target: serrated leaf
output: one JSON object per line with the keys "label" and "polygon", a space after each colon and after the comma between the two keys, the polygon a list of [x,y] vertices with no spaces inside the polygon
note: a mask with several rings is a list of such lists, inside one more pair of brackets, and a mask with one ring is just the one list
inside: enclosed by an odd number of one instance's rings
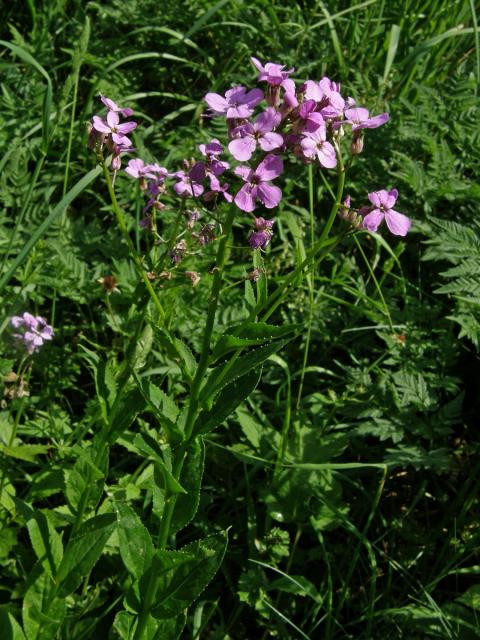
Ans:
{"label": "serrated leaf", "polygon": [[165,431],[168,439],[171,443],[181,441],[182,436],[176,423],[179,412],[178,407],[172,399],[154,384],[148,381],[144,383],[134,372],[134,376],[137,383],[138,387],[149,407],[158,420]]}
{"label": "serrated leaf", "polygon": [[23,600],[22,616],[23,626],[27,640],[54,640],[60,628],[66,612],[66,603],[64,599],[55,597],[55,584],[51,577],[43,569],[40,564],[36,564],[29,579],[29,584]]}
{"label": "serrated leaf", "polygon": [[186,493],[185,489],[181,485],[172,474],[170,469],[166,465],[159,446],[155,441],[146,434],[137,434],[134,439],[134,444],[141,453],[154,460],[154,478],[156,482],[161,488],[165,490],[168,495]]}
{"label": "serrated leaf", "polygon": [[215,575],[223,559],[228,541],[227,532],[225,531],[187,545],[176,552],[161,550],[157,552],[152,568],[161,575],[155,603],[152,609],[152,616],[160,619],[171,618],[183,612],[203,591]]}
{"label": "serrated leaf", "polygon": [[199,437],[194,439],[187,449],[180,479],[181,486],[185,489],[185,494],[180,494],[177,499],[170,529],[173,534],[179,531],[189,524],[197,512],[200,499],[200,492],[204,469],[205,452],[205,448],[202,437]]}
{"label": "serrated leaf", "polygon": [[248,323],[243,325],[229,334],[221,336],[214,347],[212,354],[212,359],[215,360],[221,357],[230,351],[234,350],[241,347],[256,346],[277,338],[280,338],[300,330],[300,325],[286,325],[280,326],[270,325],[266,323]]}
{"label": "serrated leaf", "polygon": [[197,435],[200,434],[205,434],[216,428],[230,416],[244,401],[254,390],[258,384],[261,376],[261,366],[258,371],[253,371],[223,388],[216,399],[212,409],[208,411],[203,411],[197,419],[194,426],[193,433]]}
{"label": "serrated leaf", "polygon": [[102,470],[97,467],[92,458],[95,456],[93,449],[91,448],[83,452],[76,462],[71,470],[65,472],[65,492],[68,504],[73,512],[76,512],[85,492],[88,491],[88,503],[95,506],[102,495],[106,470],[107,458],[106,453],[103,457],[102,463]]}
{"label": "serrated leaf", "polygon": [[227,361],[213,369],[202,388],[200,394],[200,403],[203,404],[215,393],[219,391],[227,385],[248,373],[253,369],[258,368],[274,353],[283,348],[289,342],[288,338],[276,341],[254,350],[236,359],[233,366]]}
{"label": "serrated leaf", "polygon": [[119,501],[115,501],[115,507],[117,514],[118,533],[120,554],[127,570],[136,578],[140,578],[150,566],[155,550],[150,534],[147,529],[142,523],[136,512],[127,504]]}
{"label": "serrated leaf", "polygon": [[80,583],[83,576],[87,575],[93,568],[100,557],[106,543],[116,525],[116,516],[112,512],[95,516],[84,523],[79,529],[76,535],[69,541],[57,574],[57,580],[60,584],[59,595],[65,597],[74,591]]}
{"label": "serrated leaf", "polygon": [[37,456],[48,452],[50,447],[43,445],[22,444],[8,447],[0,446],[0,450],[4,455],[29,462],[34,462]]}

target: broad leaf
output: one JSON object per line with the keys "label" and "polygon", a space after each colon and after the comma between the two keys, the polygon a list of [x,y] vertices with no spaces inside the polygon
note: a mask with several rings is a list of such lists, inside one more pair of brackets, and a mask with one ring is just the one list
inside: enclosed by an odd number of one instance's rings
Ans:
{"label": "broad leaf", "polygon": [[28,640],[52,640],[56,638],[66,612],[66,603],[64,599],[55,596],[55,584],[51,577],[43,569],[40,564],[36,564],[29,579],[29,584],[23,600],[22,617],[25,634]]}
{"label": "broad leaf", "polygon": [[180,494],[177,499],[170,529],[171,533],[176,533],[185,527],[194,517],[197,511],[200,499],[200,492],[204,468],[205,448],[202,437],[196,437],[186,450],[185,459],[180,478],[181,486],[185,489],[185,493]]}

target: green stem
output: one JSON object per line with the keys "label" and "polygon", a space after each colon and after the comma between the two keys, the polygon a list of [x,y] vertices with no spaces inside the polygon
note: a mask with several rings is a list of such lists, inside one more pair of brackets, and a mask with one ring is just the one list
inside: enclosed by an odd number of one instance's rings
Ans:
{"label": "green stem", "polygon": [[[236,209],[231,205],[224,227],[223,234],[218,247],[215,269],[207,312],[207,318],[203,337],[201,355],[191,386],[189,405],[185,425],[185,443],[178,451],[172,471],[174,478],[180,480],[186,453],[186,447],[193,435],[193,429],[198,411],[200,388],[204,375],[208,367],[210,352],[210,346],[222,283],[224,268],[227,256],[227,245],[230,234]],[[133,640],[142,640],[152,606],[153,606],[158,588],[160,577],[151,572]],[[160,526],[158,541],[158,549],[164,549],[167,543],[176,502],[176,495],[172,495],[167,498]]]}

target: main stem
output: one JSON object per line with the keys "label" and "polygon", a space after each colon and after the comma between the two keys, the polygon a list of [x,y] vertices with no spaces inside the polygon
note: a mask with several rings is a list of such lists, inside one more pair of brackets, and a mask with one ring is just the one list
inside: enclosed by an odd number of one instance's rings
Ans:
{"label": "main stem", "polygon": [[[210,346],[223,278],[223,273],[227,255],[227,248],[236,208],[232,205],[229,210],[217,252],[214,274],[207,312],[207,316],[200,359],[190,389],[190,397],[185,426],[185,444],[179,448],[172,471],[174,477],[179,481],[184,464],[187,446],[193,435],[193,429],[198,412],[200,389],[201,384],[209,363]],[[138,622],[133,640],[143,640],[143,636],[151,609],[154,604],[160,578],[152,572],[149,580],[141,613],[138,618]],[[167,498],[160,526],[158,541],[158,549],[165,549],[169,537],[171,524],[176,502],[176,495],[172,495]]]}

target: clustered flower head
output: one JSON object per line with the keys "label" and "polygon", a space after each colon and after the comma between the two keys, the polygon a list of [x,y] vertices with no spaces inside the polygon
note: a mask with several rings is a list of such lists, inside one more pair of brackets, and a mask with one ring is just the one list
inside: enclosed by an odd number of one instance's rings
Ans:
{"label": "clustered flower head", "polygon": [[[258,72],[257,80],[263,87],[232,86],[223,94],[210,92],[203,97],[207,107],[205,117],[225,119],[227,140],[223,142],[215,138],[198,145],[199,158],[184,160],[181,170],[172,171],[140,158],[130,159],[124,172],[137,181],[148,197],[141,226],[156,234],[155,214],[167,206],[171,196],[191,201],[195,210],[207,214],[223,201],[250,215],[253,229],[248,238],[251,248],[263,250],[268,246],[273,234],[274,218],[254,217],[259,208],[273,210],[281,203],[282,191],[276,182],[283,172],[286,161],[316,164],[321,170],[335,170],[340,164],[341,137],[351,131],[350,154],[362,153],[364,130],[378,128],[390,120],[387,112],[371,116],[369,110],[357,105],[353,98],[342,96],[340,84],[327,77],[296,83],[292,77],[294,69],[272,62],[263,63],[253,56],[250,61]],[[344,205],[338,213],[354,226],[376,231],[384,218],[389,230],[396,235],[405,235],[410,227],[410,219],[392,209],[399,194],[394,190],[373,192],[368,196],[372,206],[357,210]],[[128,134],[137,126],[133,121],[121,122],[119,118],[132,116],[132,109],[120,107],[111,99],[100,96],[108,111],[106,119],[95,115],[92,122],[92,131],[97,144],[103,145],[118,159],[121,152],[133,152]],[[203,246],[215,238],[216,225],[204,222],[198,224],[198,214],[190,218],[170,252],[171,263],[178,264],[189,252],[189,239]],[[118,161],[112,167],[117,170]]]}
{"label": "clustered flower head", "polygon": [[25,311],[21,316],[13,316],[10,321],[12,326],[19,331],[12,336],[23,344],[27,351],[30,355],[37,351],[45,342],[50,340],[54,337],[54,332],[52,326],[48,325],[46,319],[40,316],[35,316]]}

